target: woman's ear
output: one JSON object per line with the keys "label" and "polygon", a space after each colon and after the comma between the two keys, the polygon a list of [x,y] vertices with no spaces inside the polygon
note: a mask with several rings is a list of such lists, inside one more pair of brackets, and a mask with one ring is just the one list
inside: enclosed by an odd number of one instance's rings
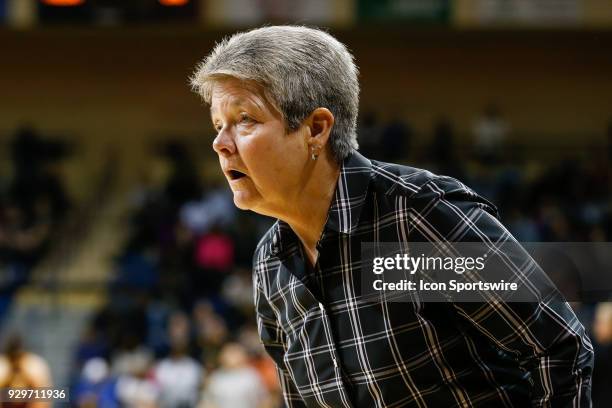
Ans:
{"label": "woman's ear", "polygon": [[316,108],[309,116],[307,120],[308,127],[310,128],[310,137],[308,141],[309,145],[322,149],[328,142],[335,119],[331,111],[326,108]]}

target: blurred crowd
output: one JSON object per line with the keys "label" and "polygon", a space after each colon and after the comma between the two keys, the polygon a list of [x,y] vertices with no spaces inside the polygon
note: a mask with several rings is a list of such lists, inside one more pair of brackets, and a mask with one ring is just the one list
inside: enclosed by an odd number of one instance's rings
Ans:
{"label": "blurred crowd", "polygon": [[255,324],[250,270],[253,250],[260,236],[271,222],[235,209],[231,194],[224,185],[213,181],[204,186],[198,175],[197,166],[186,147],[179,143],[169,141],[154,149],[170,170],[166,182],[158,186],[147,178],[129,195],[132,211],[129,222],[131,234],[122,252],[115,261],[116,273],[110,287],[108,303],[99,311],[84,334],[76,354],[74,400],[77,406],[188,407],[278,407],[279,393],[274,364],[266,357],[260,344]]}
{"label": "blurred crowd", "polygon": [[[256,243],[273,221],[236,209],[224,180],[201,180],[199,157],[183,143],[171,141],[156,147],[156,155],[171,170],[161,184],[146,177],[130,192],[129,239],[114,261],[115,275],[109,286],[108,302],[99,309],[83,333],[74,359],[71,400],[75,407],[281,407],[281,397],[274,367],[260,344],[255,324],[251,280],[251,259]],[[362,153],[372,159],[409,164],[458,178],[497,205],[503,222],[521,242],[612,241],[612,124],[606,135],[609,145],[551,152],[536,143],[516,143],[511,125],[498,108],[490,104],[475,121],[469,140],[459,138],[450,119],[439,118],[428,136],[416,135],[411,125],[399,115],[381,120],[376,112],[364,112],[358,128]],[[68,205],[64,195],[60,195],[59,180],[52,181],[52,160],[37,171],[21,178],[36,183],[22,186],[21,191],[40,191],[41,176],[54,187],[23,201],[16,192],[3,202],[0,234],[3,268],[10,253],[15,266],[25,264],[22,248],[9,248],[17,242],[30,242],[27,260],[41,256],[33,247],[43,248],[52,224],[60,220]],[[612,392],[606,385],[612,377],[612,303],[571,303],[593,339],[596,347],[596,364],[593,391],[595,407],[605,407],[612,399]],[[46,225],[42,239],[5,239],[17,226],[34,236],[35,226]],[[18,146],[23,134],[13,145],[13,151],[24,150]],[[15,166],[15,174],[26,171]],[[218,166],[213,160],[206,166]]]}
{"label": "blurred crowd", "polygon": [[46,254],[53,236],[58,230],[70,206],[70,201],[64,187],[60,171],[61,162],[70,152],[70,146],[62,142],[47,140],[30,127],[23,127],[17,131],[7,149],[9,153],[7,161],[10,165],[0,177],[0,322],[15,290],[26,282],[32,269]]}

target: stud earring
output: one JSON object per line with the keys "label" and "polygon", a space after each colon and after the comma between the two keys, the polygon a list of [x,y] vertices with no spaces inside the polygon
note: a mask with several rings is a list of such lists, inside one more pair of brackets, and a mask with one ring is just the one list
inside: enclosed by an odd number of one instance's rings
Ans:
{"label": "stud earring", "polygon": [[318,157],[318,153],[316,153],[317,149],[314,147],[313,146],[311,156],[311,160],[315,161]]}

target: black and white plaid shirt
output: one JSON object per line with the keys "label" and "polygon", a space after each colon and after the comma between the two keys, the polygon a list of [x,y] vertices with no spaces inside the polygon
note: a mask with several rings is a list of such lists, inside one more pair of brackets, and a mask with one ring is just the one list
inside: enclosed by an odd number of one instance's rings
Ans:
{"label": "black and white plaid shirt", "polygon": [[[497,220],[495,207],[458,181],[423,170],[369,160],[355,151],[343,164],[322,237],[318,244],[319,257],[316,267],[310,268],[299,240],[287,224],[277,221],[258,245],[254,259],[254,290],[259,333],[267,351],[276,363],[287,407],[527,407],[590,407],[590,382],[593,355],[592,347],[584,329],[566,302],[553,299],[527,303],[403,303],[387,301],[373,302],[364,300],[358,290],[362,242],[399,242],[456,241],[496,243],[513,238]],[[521,274],[522,270],[518,268],[508,273]]]}

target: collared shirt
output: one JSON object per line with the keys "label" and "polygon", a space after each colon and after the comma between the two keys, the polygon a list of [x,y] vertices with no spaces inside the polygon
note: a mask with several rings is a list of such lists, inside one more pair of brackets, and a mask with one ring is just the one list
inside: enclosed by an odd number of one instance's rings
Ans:
{"label": "collared shirt", "polygon": [[[494,206],[455,179],[435,175],[425,170],[368,160],[355,151],[343,163],[322,236],[317,245],[319,255],[316,267],[310,268],[301,243],[288,224],[278,220],[259,243],[254,256],[254,288],[258,330],[265,348],[276,363],[286,405],[292,407],[461,407],[590,406],[590,382],[593,356],[592,347],[584,329],[566,302],[554,297],[546,297],[534,302],[487,302],[477,303],[373,301],[363,298],[359,285],[361,262],[361,242],[438,242],[455,241],[478,242],[494,245],[514,239],[498,221]],[[523,275],[532,270],[529,262],[517,262],[508,267],[508,275]]]}

